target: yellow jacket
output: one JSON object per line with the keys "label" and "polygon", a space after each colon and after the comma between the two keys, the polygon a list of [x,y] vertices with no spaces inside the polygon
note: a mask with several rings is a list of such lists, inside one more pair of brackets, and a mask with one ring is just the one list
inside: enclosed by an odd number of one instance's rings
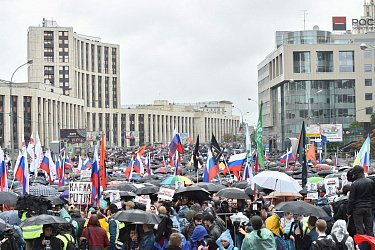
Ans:
{"label": "yellow jacket", "polygon": [[279,217],[275,214],[273,214],[273,215],[267,218],[265,222],[265,225],[267,229],[271,231],[274,235],[280,235],[284,233]]}

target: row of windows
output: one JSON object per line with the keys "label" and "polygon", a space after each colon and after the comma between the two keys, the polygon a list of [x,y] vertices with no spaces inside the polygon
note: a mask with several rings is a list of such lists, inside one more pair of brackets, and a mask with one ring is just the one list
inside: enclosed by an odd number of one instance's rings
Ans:
{"label": "row of windows", "polygon": [[[298,51],[293,53],[293,63],[294,73],[311,73],[311,56],[309,51]],[[333,51],[317,51],[317,65],[316,72],[334,72],[333,61]],[[339,72],[354,72],[354,51],[339,51]]]}

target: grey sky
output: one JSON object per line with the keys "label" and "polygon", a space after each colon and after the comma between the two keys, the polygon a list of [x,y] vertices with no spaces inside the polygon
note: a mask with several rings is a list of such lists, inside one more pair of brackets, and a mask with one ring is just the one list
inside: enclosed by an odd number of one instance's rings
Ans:
{"label": "grey sky", "polygon": [[[0,18],[1,35],[0,39],[1,53],[0,79],[9,80],[14,69],[27,60],[27,27],[41,25],[42,18],[56,20],[60,26],[72,26],[77,33],[101,37],[103,42],[115,43],[121,45],[121,70],[122,104],[152,103],[153,99],[167,99],[171,102],[190,102],[210,100],[230,100],[245,113],[249,111],[249,115],[243,116],[251,124],[256,122],[257,107],[255,103],[247,101],[248,96],[257,100],[257,65],[274,47],[274,34],[276,30],[303,30],[303,10],[307,10],[306,30],[317,24],[321,29],[332,30],[331,16],[347,16],[348,28],[350,28],[350,19],[363,15],[362,0],[199,0],[104,0],[53,0],[0,0],[1,13]],[[15,81],[26,81],[28,77],[24,68],[15,77]]]}

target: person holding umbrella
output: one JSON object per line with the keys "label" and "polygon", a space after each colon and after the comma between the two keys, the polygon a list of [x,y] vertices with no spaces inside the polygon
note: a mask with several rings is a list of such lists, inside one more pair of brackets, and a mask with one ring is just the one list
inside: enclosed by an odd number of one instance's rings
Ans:
{"label": "person holding umbrella", "polygon": [[41,237],[37,238],[33,241],[33,245],[32,250],[40,250],[44,249],[49,250],[62,250],[62,246],[61,245],[60,240],[53,236],[53,226],[50,224],[46,224],[44,225],[43,226],[43,233],[39,236]]}

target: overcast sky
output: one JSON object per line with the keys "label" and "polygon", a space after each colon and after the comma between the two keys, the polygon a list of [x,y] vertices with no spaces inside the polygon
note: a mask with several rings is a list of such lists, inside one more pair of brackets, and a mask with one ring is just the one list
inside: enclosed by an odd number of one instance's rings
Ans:
{"label": "overcast sky", "polygon": [[[119,44],[121,52],[121,105],[151,103],[156,99],[166,99],[172,102],[190,102],[216,100],[229,100],[244,113],[244,118],[251,124],[256,122],[257,107],[255,103],[247,101],[248,96],[257,100],[257,64],[274,49],[274,35],[276,30],[303,30],[303,10],[307,10],[306,29],[310,29],[316,24],[323,30],[332,30],[331,16],[347,16],[349,29],[351,18],[359,18],[363,13],[363,0],[205,0],[81,0],[0,0],[1,54],[0,79],[9,80],[14,69],[27,60],[27,30],[29,26],[39,26],[43,18],[56,20],[59,26],[73,27],[75,32],[82,34],[101,37],[103,42]],[[13,79],[17,82],[27,81],[26,69],[21,69]],[[238,110],[234,109],[234,113],[239,114]]]}

